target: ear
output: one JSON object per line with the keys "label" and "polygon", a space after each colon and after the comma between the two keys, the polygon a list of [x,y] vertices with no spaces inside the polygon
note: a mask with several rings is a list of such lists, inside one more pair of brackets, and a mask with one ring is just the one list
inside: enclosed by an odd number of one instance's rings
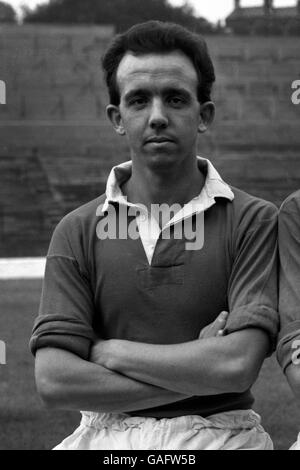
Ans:
{"label": "ear", "polygon": [[198,133],[202,133],[206,132],[209,127],[212,123],[214,119],[215,115],[215,106],[213,102],[211,101],[207,101],[209,102],[202,103],[200,106],[200,119],[198,129]]}
{"label": "ear", "polygon": [[118,106],[109,104],[106,108],[106,113],[108,118],[111,122],[114,128],[117,133],[118,134],[122,136],[126,133],[122,123],[122,120],[119,108]]}

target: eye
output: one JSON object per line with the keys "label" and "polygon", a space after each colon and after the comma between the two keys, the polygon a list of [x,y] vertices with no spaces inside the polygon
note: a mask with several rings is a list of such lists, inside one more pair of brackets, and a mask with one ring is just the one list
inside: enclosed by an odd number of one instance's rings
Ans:
{"label": "eye", "polygon": [[185,102],[184,98],[180,96],[176,95],[177,96],[172,96],[168,98],[168,102],[172,105],[177,107],[183,105]]}
{"label": "eye", "polygon": [[171,97],[171,101],[175,103],[179,103],[183,101],[181,98],[177,97],[173,97],[172,99]]}
{"label": "eye", "polygon": [[130,106],[140,107],[146,104],[147,100],[146,97],[145,97],[139,96],[141,97],[136,97],[130,100],[129,103]]}

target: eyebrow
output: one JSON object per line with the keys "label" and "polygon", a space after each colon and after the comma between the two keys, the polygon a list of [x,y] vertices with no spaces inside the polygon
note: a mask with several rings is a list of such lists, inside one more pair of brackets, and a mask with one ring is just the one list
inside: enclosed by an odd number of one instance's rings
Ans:
{"label": "eyebrow", "polygon": [[[176,94],[180,94],[188,99],[191,95],[189,91],[181,87],[175,87],[168,87],[164,89],[163,89],[162,93],[165,95]],[[147,96],[151,95],[151,93],[148,89],[144,88],[141,87],[134,90],[132,90],[126,93],[124,99],[127,101],[138,95]]]}

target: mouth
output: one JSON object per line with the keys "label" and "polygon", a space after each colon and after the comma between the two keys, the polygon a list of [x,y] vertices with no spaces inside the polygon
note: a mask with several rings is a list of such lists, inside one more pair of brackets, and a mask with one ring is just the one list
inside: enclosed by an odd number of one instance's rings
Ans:
{"label": "mouth", "polygon": [[162,136],[155,136],[157,137],[152,137],[147,139],[145,143],[147,144],[150,143],[159,144],[174,143],[174,140],[168,137]]}

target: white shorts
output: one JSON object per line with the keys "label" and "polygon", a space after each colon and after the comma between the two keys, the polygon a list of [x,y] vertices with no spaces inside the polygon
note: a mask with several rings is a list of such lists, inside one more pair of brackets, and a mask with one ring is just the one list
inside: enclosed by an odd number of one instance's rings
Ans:
{"label": "white shorts", "polygon": [[300,433],[299,433],[297,442],[289,449],[291,450],[300,450]]}
{"label": "white shorts", "polygon": [[251,410],[239,410],[212,415],[206,419],[196,415],[160,419],[145,417],[131,417],[125,414],[82,412],[82,419],[79,427],[68,437],[57,446],[54,450],[192,450],[273,450],[273,444],[270,437],[264,430],[260,424],[260,416]]}

